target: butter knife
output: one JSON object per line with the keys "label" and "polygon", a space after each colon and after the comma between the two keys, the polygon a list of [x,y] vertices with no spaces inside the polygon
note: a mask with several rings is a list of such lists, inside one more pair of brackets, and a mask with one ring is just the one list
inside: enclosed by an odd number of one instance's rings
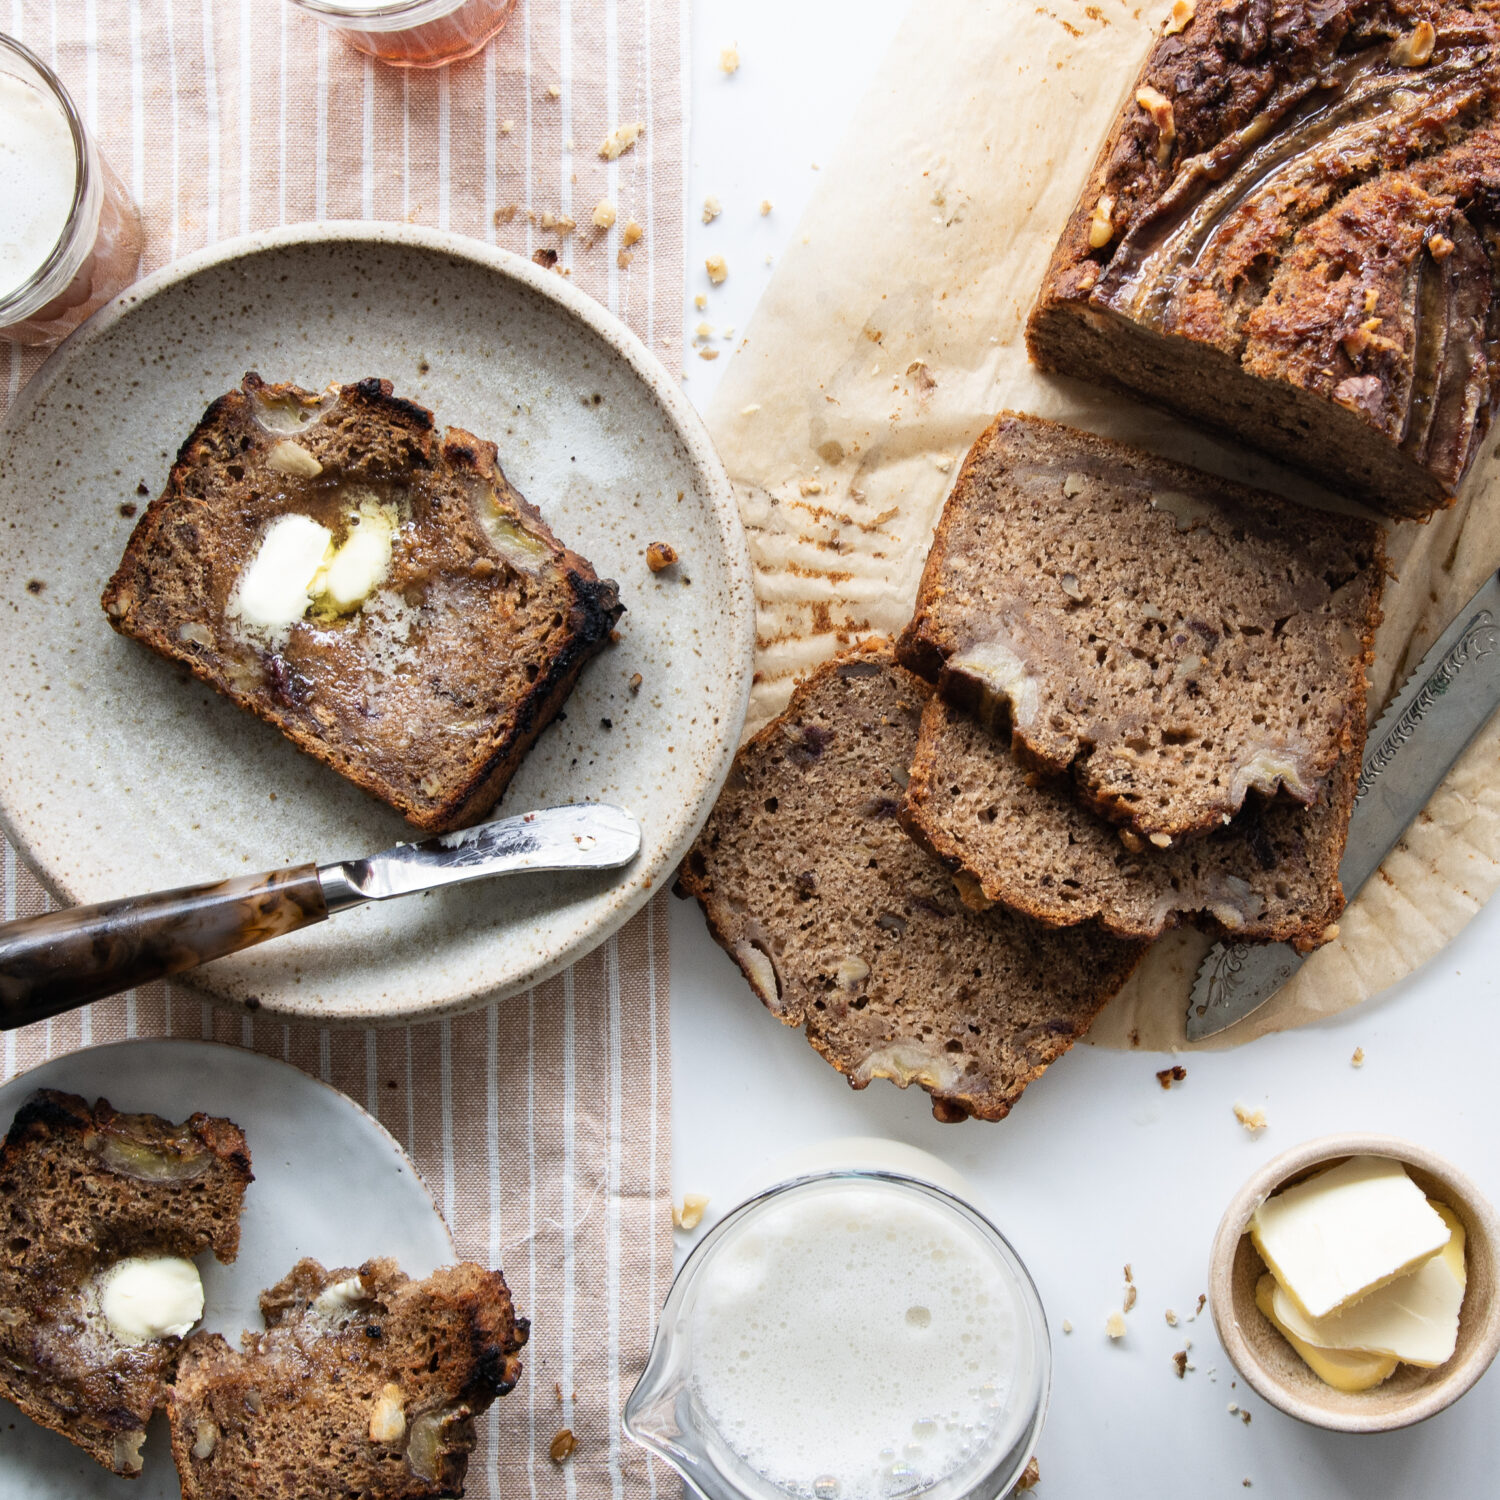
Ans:
{"label": "butter knife", "polygon": [[403,843],[370,857],[323,865],[307,864],[267,873],[59,911],[0,924],[0,1029],[12,1029],[322,921],[352,907],[489,876],[529,871],[608,870],[629,864],[641,846],[641,827],[627,811],[607,804],[578,804],[528,812],[415,843]]}
{"label": "butter knife", "polygon": [[[1492,574],[1429,650],[1384,711],[1368,737],[1339,876],[1350,901],[1379,867],[1500,703],[1500,574]],[[1306,958],[1285,942],[1257,945],[1220,941],[1208,952],[1197,972],[1186,1017],[1186,1037],[1193,1042],[1204,1040],[1245,1018],[1274,995],[1300,968]]]}

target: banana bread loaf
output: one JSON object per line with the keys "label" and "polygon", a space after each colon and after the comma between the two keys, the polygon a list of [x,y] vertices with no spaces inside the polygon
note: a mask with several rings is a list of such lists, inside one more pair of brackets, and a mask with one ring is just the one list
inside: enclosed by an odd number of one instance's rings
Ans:
{"label": "banana bread loaf", "polygon": [[898,641],[897,657],[1004,736],[1027,768],[1054,774],[1071,768],[1080,796],[1095,810],[1159,846],[1219,827],[1239,812],[1250,790],[1311,804],[1338,761],[1354,752],[1364,733],[1365,682],[1385,571],[1381,533],[1370,522],[1301,508],[1086,432],[1003,413],[973,445],[940,520],[911,623]]}
{"label": "banana bread loaf", "polygon": [[946,868],[908,837],[895,817],[930,687],[895,664],[885,643],[876,640],[832,660],[796,689],[788,709],[742,748],[721,797],[681,871],[680,886],[699,900],[715,938],[735,960],[766,1007],[784,1024],[805,1026],[808,1041],[858,1089],[878,1076],[928,1089],[939,1120],[1002,1119],[1030,1082],[1077,1039],[1137,965],[1145,945],[1117,940],[1089,925],[1058,933],[1003,908],[977,914],[960,903]]}
{"label": "banana bread loaf", "polygon": [[179,1126],[152,1115],[120,1115],[103,1099],[91,1106],[77,1096],[43,1090],[19,1109],[0,1153],[0,1342],[0,1392],[31,1419],[67,1437],[105,1467],[128,1477],[140,1473],[148,1417],[164,1402],[181,1343],[180,1335],[128,1339],[110,1320],[101,1290],[107,1275],[131,1258],[192,1258],[209,1249],[226,1264],[237,1256],[242,1198],[252,1178],[244,1135],[230,1121],[197,1114]]}
{"label": "banana bread loaf", "polygon": [[1466,6],[1426,0],[1181,0],[1146,62],[1057,246],[1027,328],[1030,353],[1041,367],[1118,387],[1251,443],[1394,516],[1422,517],[1451,501],[1489,426],[1499,390],[1493,365],[1500,301],[1495,295],[1500,162],[1500,9],[1485,0]]}
{"label": "banana bread loaf", "polygon": [[168,657],[284,733],[291,741],[430,832],[458,828],[490,811],[539,733],[556,716],[587,660],[603,648],[621,611],[615,587],[559,541],[498,469],[495,446],[456,428],[439,437],[428,410],[394,397],[389,382],[370,379],[315,394],[290,385],[267,386],[254,374],[211,406],[180,452],[164,492],[144,513],[102,601],[113,627]]}

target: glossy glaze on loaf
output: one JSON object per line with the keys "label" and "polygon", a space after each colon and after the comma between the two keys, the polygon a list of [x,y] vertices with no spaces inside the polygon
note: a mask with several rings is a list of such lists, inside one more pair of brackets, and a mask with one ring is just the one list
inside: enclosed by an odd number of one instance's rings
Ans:
{"label": "glossy glaze on loaf", "polygon": [[1027,327],[1031,356],[1045,368],[1113,385],[1239,437],[1393,515],[1419,518],[1451,502],[1487,431],[1500,389],[1493,366],[1500,311],[1496,290],[1500,187],[1500,11],[1495,6],[1358,0],[1198,0],[1184,26],[1173,21],[1154,46],[1059,243]]}

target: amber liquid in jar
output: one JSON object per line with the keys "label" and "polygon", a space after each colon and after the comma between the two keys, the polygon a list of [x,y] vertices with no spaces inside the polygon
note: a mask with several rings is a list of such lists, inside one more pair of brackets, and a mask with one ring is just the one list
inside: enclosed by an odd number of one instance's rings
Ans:
{"label": "amber liquid in jar", "polygon": [[337,0],[293,0],[334,29],[355,50],[397,67],[437,67],[473,56],[507,23],[517,0],[395,0],[391,3],[344,4]]}

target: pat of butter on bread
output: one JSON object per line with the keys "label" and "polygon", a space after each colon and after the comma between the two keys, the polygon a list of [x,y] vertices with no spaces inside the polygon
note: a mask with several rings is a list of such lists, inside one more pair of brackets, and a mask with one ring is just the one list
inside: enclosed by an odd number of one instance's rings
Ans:
{"label": "pat of butter on bread", "polygon": [[1272,1196],[1259,1206],[1249,1222],[1252,1241],[1285,1293],[1306,1317],[1318,1320],[1349,1306],[1418,1267],[1442,1250],[1451,1238],[1451,1229],[1396,1160],[1360,1155]]}

